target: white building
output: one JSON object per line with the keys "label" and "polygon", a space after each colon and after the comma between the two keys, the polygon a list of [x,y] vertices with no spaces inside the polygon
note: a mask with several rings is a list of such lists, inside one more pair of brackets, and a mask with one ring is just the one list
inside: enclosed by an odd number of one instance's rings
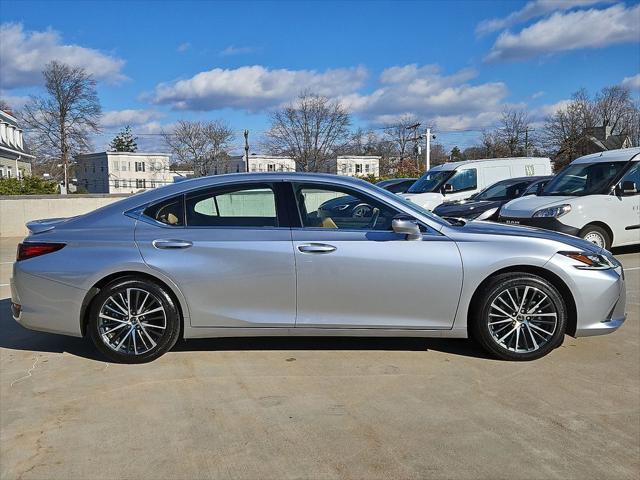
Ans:
{"label": "white building", "polygon": [[381,157],[377,156],[358,156],[347,155],[343,156],[339,156],[335,159],[330,160],[329,167],[329,171],[338,175],[351,176],[365,176],[372,175],[378,178],[379,174],[379,162]]}
{"label": "white building", "polygon": [[14,177],[21,178],[27,175],[31,175],[31,165],[29,162],[35,157],[28,153],[25,147],[23,136],[23,131],[19,127],[17,119],[9,112],[0,110],[0,178],[7,177],[9,178]]}
{"label": "white building", "polygon": [[164,185],[174,183],[176,178],[178,179],[193,175],[193,172],[176,172],[170,170],[170,155],[162,153],[100,152],[89,154],[84,154],[76,156],[76,175],[79,188],[83,188],[90,193],[133,193],[144,190],[160,187]]}
{"label": "white building", "polygon": [[[249,172],[279,172],[296,171],[296,164],[294,159],[289,157],[257,154],[249,154]],[[223,168],[225,171],[217,171],[213,174],[233,173],[246,172],[246,164],[245,155],[230,157]]]}

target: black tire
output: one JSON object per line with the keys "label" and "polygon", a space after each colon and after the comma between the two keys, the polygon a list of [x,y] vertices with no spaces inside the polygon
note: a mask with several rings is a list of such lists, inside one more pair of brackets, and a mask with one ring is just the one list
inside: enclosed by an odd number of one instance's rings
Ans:
{"label": "black tire", "polygon": [[[127,277],[114,280],[101,289],[92,302],[88,324],[88,332],[97,349],[112,362],[132,364],[151,362],[173,348],[180,335],[181,317],[178,309],[171,295],[167,292],[165,287],[147,279],[132,277]],[[145,334],[141,326],[127,323],[122,328],[118,327],[126,321],[138,321],[136,317],[129,319],[125,313],[119,313],[112,303],[107,303],[114,295],[121,300],[120,293],[126,295],[127,289],[139,299],[146,293],[154,304],[162,307],[160,320],[148,320],[141,325],[147,325],[146,331],[150,332]],[[127,331],[131,329],[130,337],[128,341],[129,346],[133,343],[134,347],[130,346],[127,352],[117,351],[108,344],[109,338],[115,342],[111,327],[106,327],[100,311],[106,312],[108,308],[109,316],[114,318],[112,325],[119,328],[124,333],[120,335],[127,335]],[[134,348],[140,348],[139,355],[130,351]],[[157,326],[154,329],[150,328],[150,322],[156,322]],[[122,306],[127,307],[126,301],[118,301]],[[144,320],[144,316],[140,314],[140,320]],[[135,338],[139,339],[136,343],[132,342]]]}
{"label": "black tire", "polygon": [[[493,277],[481,288],[474,304],[469,328],[471,336],[491,355],[500,359],[514,361],[526,361],[541,358],[562,344],[567,324],[567,310],[565,302],[556,288],[547,280],[536,275],[523,273],[506,273]],[[515,291],[516,296],[519,288],[523,293],[531,291],[535,296],[531,302],[536,302],[546,294],[548,301],[544,299],[544,308],[550,312],[555,312],[556,324],[548,339],[543,343],[535,325],[550,329],[547,325],[536,322],[550,321],[554,318],[533,314],[516,315],[513,321],[509,318],[502,319],[496,316],[493,303],[499,301],[498,297],[505,293]],[[523,340],[516,345],[526,344],[526,348],[533,348],[539,344],[539,348],[531,351],[518,351],[518,346],[513,350],[500,343],[498,338],[517,326],[522,327]],[[489,326],[492,320],[496,323],[503,323],[497,327]],[[509,342],[514,342],[513,335],[507,338]],[[498,333],[496,329],[506,328]],[[524,290],[532,286],[534,290]],[[520,341],[520,337],[516,337],[515,342]],[[515,299],[517,304],[521,299]],[[525,325],[518,325],[521,321]],[[517,335],[521,334],[516,330]],[[525,303],[530,306],[530,302]]]}
{"label": "black tire", "polygon": [[[608,250],[611,248],[612,239],[611,236],[607,230],[597,225],[587,225],[580,231],[579,236],[582,238],[595,244],[603,247]],[[600,238],[602,243],[597,242],[589,239],[589,237],[596,238]]]}

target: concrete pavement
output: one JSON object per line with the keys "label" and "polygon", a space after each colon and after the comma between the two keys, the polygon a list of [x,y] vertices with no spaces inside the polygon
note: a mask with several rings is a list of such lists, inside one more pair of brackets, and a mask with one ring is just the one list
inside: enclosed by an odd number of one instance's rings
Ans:
{"label": "concrete pavement", "polygon": [[464,340],[312,338],[221,339],[189,341],[151,364],[132,366],[104,363],[88,341],[25,330],[10,319],[8,282],[17,239],[0,239],[0,478],[41,479],[133,478],[140,479],[208,478],[261,479],[316,478],[320,479],[489,478],[529,479],[534,478],[638,478],[640,471],[640,257],[637,249],[620,252],[619,257],[627,269],[629,318],[621,330],[609,336],[566,340],[561,348],[537,362],[511,363],[487,359],[479,349]]}

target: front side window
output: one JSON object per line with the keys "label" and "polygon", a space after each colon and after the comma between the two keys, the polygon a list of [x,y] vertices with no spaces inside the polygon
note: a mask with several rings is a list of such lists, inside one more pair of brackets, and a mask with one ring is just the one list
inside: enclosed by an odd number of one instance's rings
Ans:
{"label": "front side window", "polygon": [[530,182],[525,181],[521,182],[514,182],[509,180],[507,181],[499,182],[489,187],[475,197],[476,200],[480,200],[495,201],[513,199],[519,197],[524,192]]}
{"label": "front side window", "polygon": [[546,196],[579,196],[595,194],[607,194],[607,188],[627,164],[627,162],[598,162],[589,164],[576,164],[570,165],[563,170],[546,185],[541,195]]}
{"label": "front side window", "polygon": [[469,169],[465,170],[459,170],[446,182],[453,187],[453,192],[457,192],[476,189],[477,187],[477,169]]}
{"label": "front side window", "polygon": [[278,227],[278,220],[276,211],[276,198],[274,190],[268,184],[255,184],[233,187],[221,188],[193,193],[187,196],[186,203],[187,225],[203,227]]}
{"label": "front side window", "polygon": [[351,189],[344,187],[307,184],[295,184],[294,189],[301,220],[303,227],[312,228],[360,230],[391,230],[392,218],[401,213],[379,201]]}
{"label": "front side window", "polygon": [[620,182],[621,186],[625,182],[633,182],[636,187],[636,191],[640,190],[640,162],[635,162],[631,168],[623,177]]}
{"label": "front side window", "polygon": [[150,206],[142,214],[154,220],[169,226],[184,226],[183,196],[178,196]]}

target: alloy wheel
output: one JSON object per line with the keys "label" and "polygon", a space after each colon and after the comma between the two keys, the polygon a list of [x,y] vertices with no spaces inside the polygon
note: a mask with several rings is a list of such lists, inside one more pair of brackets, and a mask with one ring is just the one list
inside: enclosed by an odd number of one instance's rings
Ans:
{"label": "alloy wheel", "polygon": [[116,352],[127,355],[142,355],[156,347],[167,331],[167,315],[162,303],[154,294],[141,288],[132,288],[122,289],[108,297],[99,310],[98,321],[98,332],[104,344]]}
{"label": "alloy wheel", "polygon": [[535,287],[527,285],[505,288],[496,295],[490,306],[488,326],[491,336],[495,342],[503,348],[516,353],[527,353],[537,351],[551,340],[558,326],[558,310],[547,294]]}

